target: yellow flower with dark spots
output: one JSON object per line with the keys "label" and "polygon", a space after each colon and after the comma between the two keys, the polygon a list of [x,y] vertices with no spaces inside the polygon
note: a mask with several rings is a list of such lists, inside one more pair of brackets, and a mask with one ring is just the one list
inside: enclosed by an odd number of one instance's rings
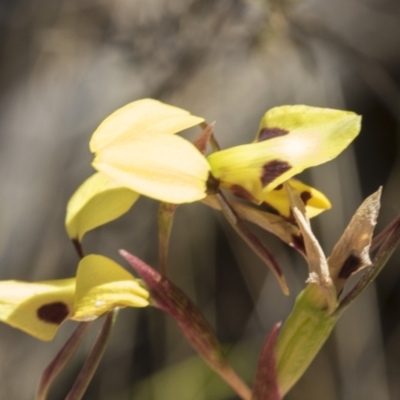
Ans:
{"label": "yellow flower with dark spots", "polygon": [[149,292],[141,286],[134,276],[113,261],[101,255],[88,255],[81,260],[79,264],[76,277],[73,278],[32,283],[12,280],[0,282],[0,320],[39,339],[47,341],[53,339],[61,324],[68,319],[79,321],[89,321],[95,319],[117,307],[146,307],[149,303]]}

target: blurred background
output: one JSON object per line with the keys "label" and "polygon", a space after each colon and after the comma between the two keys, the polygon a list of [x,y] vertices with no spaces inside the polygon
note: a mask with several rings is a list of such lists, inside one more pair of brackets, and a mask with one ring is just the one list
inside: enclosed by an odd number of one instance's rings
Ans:
{"label": "blurred background", "polygon": [[[92,173],[88,141],[95,128],[109,113],[136,99],[150,96],[183,108],[216,123],[216,135],[223,148],[253,140],[262,114],[271,107],[288,103],[347,109],[363,115],[363,130],[358,140],[335,161],[306,172],[301,178],[327,194],[334,206],[312,223],[327,255],[361,201],[383,184],[383,203],[377,232],[400,212],[399,117],[400,95],[400,3],[396,0],[269,0],[1,0],[0,9],[0,279],[43,280],[74,276],[78,259],[64,229],[65,205],[77,186]],[[305,262],[275,238],[253,227],[281,264],[292,293],[286,298],[267,269],[230,228],[220,214],[199,203],[179,207],[171,240],[169,277],[196,302],[215,330],[236,370],[251,384],[253,380],[257,358],[267,333],[275,322],[286,318],[308,274]],[[302,379],[286,397],[291,400],[314,400],[400,399],[400,254],[398,250],[377,281],[343,316],[329,340]],[[237,399],[227,386],[198,359],[173,322],[156,309],[121,310],[108,350],[84,399],[197,400]],[[31,399],[41,373],[77,325],[67,322],[52,343],[42,343],[8,326],[0,325],[0,399],[17,400]],[[123,264],[116,250],[123,247],[153,265],[157,265],[157,202],[143,198],[122,218],[88,234],[84,241],[85,251],[105,254]],[[51,392],[50,399],[64,399],[95,337],[95,328]]]}

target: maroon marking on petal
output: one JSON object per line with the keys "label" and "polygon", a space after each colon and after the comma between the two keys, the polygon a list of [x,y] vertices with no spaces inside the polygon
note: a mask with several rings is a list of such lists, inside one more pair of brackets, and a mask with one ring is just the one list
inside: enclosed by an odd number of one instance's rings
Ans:
{"label": "maroon marking on petal", "polygon": [[206,183],[206,194],[210,195],[215,194],[218,192],[220,183],[220,180],[216,178],[215,178],[210,172],[207,180]]}
{"label": "maroon marking on petal", "polygon": [[285,161],[274,160],[265,164],[262,168],[262,173],[260,178],[261,180],[262,186],[265,187],[274,180],[281,175],[292,168],[290,164]]}
{"label": "maroon marking on petal", "polygon": [[301,192],[300,196],[304,204],[306,205],[308,201],[312,198],[312,194],[308,191],[304,191],[302,192]]}
{"label": "maroon marking on petal", "polygon": [[347,279],[363,265],[363,263],[361,259],[357,256],[350,254],[347,258],[343,264],[338,275],[339,278],[343,279]]}
{"label": "maroon marking on petal", "polygon": [[276,137],[283,136],[289,133],[289,131],[280,128],[274,127],[265,127],[260,130],[257,140],[259,142],[274,138]]}
{"label": "maroon marking on petal", "polygon": [[283,184],[281,184],[279,185],[272,190],[278,191],[283,189]]}
{"label": "maroon marking on petal", "polygon": [[49,303],[41,306],[37,311],[37,315],[40,320],[50,323],[58,325],[62,323],[66,319],[69,314],[69,308],[65,303],[61,302],[52,302],[54,303]]}
{"label": "maroon marking on petal", "polygon": [[250,201],[254,202],[255,200],[255,199],[250,192],[249,192],[244,188],[242,186],[238,185],[235,184],[235,185],[230,186],[229,191],[230,189],[231,193],[240,198]]}
{"label": "maroon marking on petal", "polygon": [[301,234],[299,235],[292,235],[292,246],[296,249],[302,253],[306,255],[306,252],[304,240],[303,236]]}

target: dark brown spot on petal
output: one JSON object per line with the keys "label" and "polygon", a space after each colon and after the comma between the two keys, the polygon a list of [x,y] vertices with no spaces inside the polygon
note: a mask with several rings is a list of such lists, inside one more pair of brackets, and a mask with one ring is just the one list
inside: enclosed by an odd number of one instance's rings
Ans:
{"label": "dark brown spot on petal", "polygon": [[275,160],[274,160],[265,164],[262,168],[261,182],[263,187],[265,187],[281,175],[292,168],[290,164],[285,161]]}
{"label": "dark brown spot on petal", "polygon": [[300,196],[304,204],[306,205],[308,201],[312,198],[312,194],[308,191],[304,191],[302,192],[301,192]]}
{"label": "dark brown spot on petal", "polygon": [[56,302],[43,305],[37,310],[37,315],[40,320],[50,323],[59,325],[68,317],[69,313],[69,308],[65,303],[61,302]]}
{"label": "dark brown spot on petal", "polygon": [[215,178],[210,172],[207,180],[206,183],[206,193],[209,195],[216,194],[218,191],[220,183],[220,181],[216,178]]}
{"label": "dark brown spot on petal", "polygon": [[272,190],[278,191],[283,189],[283,184],[281,184],[279,185]]}
{"label": "dark brown spot on petal", "polygon": [[357,256],[353,255],[349,255],[345,261],[338,275],[340,279],[347,279],[363,265],[362,260]]}
{"label": "dark brown spot on petal", "polygon": [[257,140],[259,142],[277,137],[285,135],[289,133],[289,131],[280,128],[274,127],[265,127],[260,130]]}
{"label": "dark brown spot on petal", "polygon": [[254,202],[256,200],[255,199],[250,192],[249,192],[244,188],[241,186],[236,184],[231,186],[230,187],[229,189],[231,193],[240,198],[250,201]]}
{"label": "dark brown spot on petal", "polygon": [[292,246],[299,251],[306,255],[306,252],[304,240],[303,236],[301,234],[299,235],[292,235]]}

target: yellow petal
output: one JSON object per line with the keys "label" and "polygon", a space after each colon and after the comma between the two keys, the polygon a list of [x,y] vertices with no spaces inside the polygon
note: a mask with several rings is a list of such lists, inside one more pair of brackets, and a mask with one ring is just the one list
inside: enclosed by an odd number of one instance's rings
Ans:
{"label": "yellow petal", "polygon": [[[295,179],[290,179],[289,183],[292,188],[298,191],[302,200],[303,200],[308,218],[314,217],[326,210],[331,208],[331,204],[323,193]],[[271,191],[269,191],[264,193],[264,202],[266,203],[274,209],[281,215],[287,218],[291,218],[291,213],[290,202],[286,192],[283,186],[279,186]]]}
{"label": "yellow petal", "polygon": [[68,234],[71,239],[76,239],[81,240],[85,233],[93,229],[109,222],[121,216],[129,210],[139,197],[138,193],[124,187],[101,173],[95,173],[80,186],[71,198],[67,206],[66,221],[66,226]]}
{"label": "yellow petal", "polygon": [[97,155],[93,163],[94,168],[102,172],[121,184],[137,192],[158,200],[176,204],[200,200],[206,196],[206,183],[210,169],[206,159],[190,142],[178,136],[154,133],[150,135],[138,134],[133,139],[125,136],[120,138],[101,150]]}
{"label": "yellow petal", "polygon": [[149,294],[138,282],[133,275],[128,272],[122,267],[113,261],[101,255],[88,255],[81,260],[78,267],[76,282],[75,308],[75,313],[71,318],[76,320],[89,321],[117,307],[123,307],[127,306],[136,307],[144,307],[149,304],[148,300]]}
{"label": "yellow petal", "polygon": [[239,146],[211,154],[208,158],[213,175],[220,180],[222,185],[236,194],[260,204],[263,200],[263,192],[271,190],[280,184],[307,168],[318,165],[331,160],[340,154],[358,134],[360,130],[361,117],[351,112],[303,106],[281,106],[267,112],[261,121],[260,132],[256,139],[261,141],[246,145]]}
{"label": "yellow petal", "polygon": [[41,340],[48,341],[54,337],[62,322],[68,318],[73,312],[73,301],[75,289],[75,278],[61,280],[33,283],[17,281],[12,280],[0,282],[0,320],[33,336]]}
{"label": "yellow petal", "polygon": [[97,152],[106,146],[111,142],[118,139],[122,136],[134,137],[138,133],[152,134],[153,133],[166,133],[173,134],[189,128],[201,123],[205,119],[191,115],[188,111],[169,105],[153,99],[143,99],[131,103],[117,110],[102,122],[93,135],[90,142],[90,148],[92,152]]}

